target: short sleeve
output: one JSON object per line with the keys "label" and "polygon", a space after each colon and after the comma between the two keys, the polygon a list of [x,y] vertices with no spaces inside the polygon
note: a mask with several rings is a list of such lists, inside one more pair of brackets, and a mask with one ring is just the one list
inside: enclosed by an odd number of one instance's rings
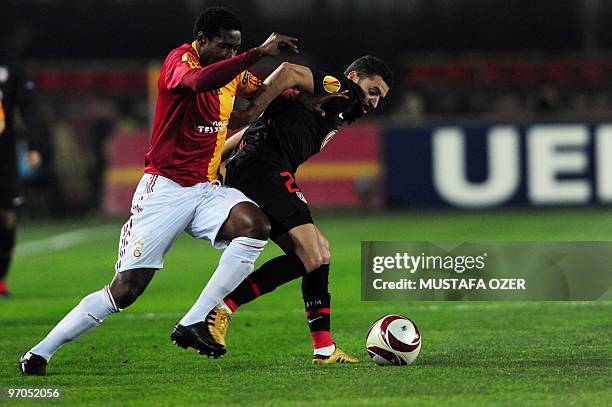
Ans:
{"label": "short sleeve", "polygon": [[238,83],[236,94],[238,97],[246,99],[250,98],[262,85],[262,81],[254,75],[248,71],[244,71],[240,76],[240,79]]}
{"label": "short sleeve", "polygon": [[179,52],[173,52],[168,56],[164,80],[166,85],[169,90],[174,90],[180,87],[183,78],[189,71],[202,67],[196,57],[192,53],[188,52],[181,53]]}

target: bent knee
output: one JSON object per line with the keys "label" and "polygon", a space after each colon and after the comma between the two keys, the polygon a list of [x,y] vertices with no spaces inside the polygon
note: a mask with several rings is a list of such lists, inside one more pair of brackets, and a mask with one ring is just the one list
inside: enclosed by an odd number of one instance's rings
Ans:
{"label": "bent knee", "polygon": [[331,253],[329,252],[322,254],[322,260],[321,265],[328,264],[330,264],[331,260]]}
{"label": "bent knee", "polygon": [[329,264],[331,261],[331,251],[329,243],[326,239],[322,244],[321,250],[321,254],[323,258],[323,260],[322,264]]}
{"label": "bent knee", "polygon": [[242,236],[262,240],[266,240],[269,238],[271,231],[271,225],[267,217],[262,213],[257,215],[246,218],[243,218],[238,226],[238,236]]}
{"label": "bent knee", "polygon": [[128,307],[134,303],[138,298],[142,294],[143,290],[135,288],[127,288],[118,291],[118,292],[113,293],[113,297],[116,303],[119,308],[124,309]]}
{"label": "bent knee", "polygon": [[138,298],[144,291],[146,286],[144,286],[141,284],[131,282],[127,282],[121,284],[111,285],[111,294],[117,306],[122,309],[126,308],[134,303]]}

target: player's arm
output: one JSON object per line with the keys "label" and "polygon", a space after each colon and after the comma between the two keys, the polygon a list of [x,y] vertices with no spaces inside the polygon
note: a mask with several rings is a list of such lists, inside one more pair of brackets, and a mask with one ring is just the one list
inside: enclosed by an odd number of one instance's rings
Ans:
{"label": "player's arm", "polygon": [[190,70],[182,77],[181,82],[182,87],[192,90],[194,92],[205,92],[223,87],[244,70],[258,61],[260,56],[256,48],[252,49],[234,57],[208,65],[204,67],[196,68]]}
{"label": "player's arm", "polygon": [[255,120],[263,112],[270,102],[280,95],[286,90],[296,88],[302,91],[310,93],[314,93],[314,83],[312,71],[308,67],[284,62],[267,77],[258,91],[251,100],[247,108],[242,111],[233,111],[231,119],[231,125],[235,128],[239,128]]}
{"label": "player's arm", "polygon": [[348,91],[323,95],[302,92],[296,89],[287,89],[281,93],[280,97],[286,100],[302,104],[305,108],[318,114],[321,116],[325,116],[325,112],[322,108],[322,105],[331,99],[338,98],[349,99]]}
{"label": "player's arm", "polygon": [[314,84],[313,75],[311,69],[305,66],[283,62],[280,66],[267,77],[263,82],[264,88],[251,102],[247,110],[251,110],[255,117],[259,116],[271,101],[284,92],[289,89],[297,89],[309,93],[314,93]]}
{"label": "player's arm", "polygon": [[278,55],[282,47],[289,47],[295,54],[299,52],[295,43],[297,38],[287,36],[275,33],[271,33],[273,34],[260,46],[228,59],[211,64],[207,66],[192,69],[185,74],[181,80],[181,85],[195,92],[203,92],[217,89],[224,86],[242,72],[255,63],[263,56],[274,56]]}

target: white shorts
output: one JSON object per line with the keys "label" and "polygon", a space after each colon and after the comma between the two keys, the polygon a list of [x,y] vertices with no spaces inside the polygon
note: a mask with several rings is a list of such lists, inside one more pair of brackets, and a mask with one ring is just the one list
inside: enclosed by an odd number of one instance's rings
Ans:
{"label": "white shorts", "polygon": [[139,268],[163,269],[165,255],[184,229],[194,238],[210,240],[214,247],[221,249],[227,247],[228,241],[217,240],[217,235],[232,208],[240,202],[253,202],[237,189],[222,186],[217,182],[206,182],[197,184],[191,187],[183,187],[169,179],[158,175],[144,174],[133,197],[131,211],[132,215],[122,228],[120,237],[118,257],[115,267],[116,272]]}

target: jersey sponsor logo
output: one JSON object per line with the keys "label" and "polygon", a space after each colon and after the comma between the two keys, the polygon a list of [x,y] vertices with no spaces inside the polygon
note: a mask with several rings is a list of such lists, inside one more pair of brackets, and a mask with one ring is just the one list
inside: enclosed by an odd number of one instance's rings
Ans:
{"label": "jersey sponsor logo", "polygon": [[203,134],[213,134],[218,133],[227,127],[228,123],[228,120],[224,120],[220,121],[214,121],[209,125],[200,125],[196,126],[198,133]]}
{"label": "jersey sponsor logo", "polygon": [[341,87],[341,84],[339,80],[332,76],[328,75],[323,78],[323,87],[326,92],[331,93],[335,93],[339,91]]}
{"label": "jersey sponsor logo", "polygon": [[335,135],[337,132],[337,130],[332,130],[324,139],[321,145],[320,150],[322,150],[326,145]]}

